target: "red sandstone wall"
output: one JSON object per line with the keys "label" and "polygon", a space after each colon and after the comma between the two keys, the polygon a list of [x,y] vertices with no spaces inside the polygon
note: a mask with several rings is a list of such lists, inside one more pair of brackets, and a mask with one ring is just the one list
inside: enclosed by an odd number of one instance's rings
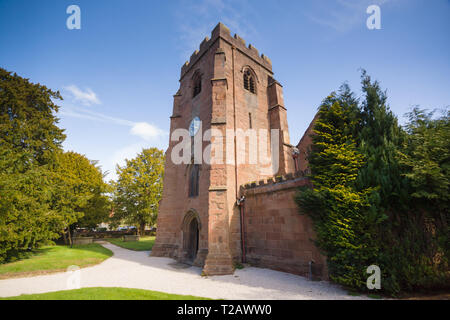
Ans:
{"label": "red sandstone wall", "polygon": [[315,236],[311,220],[305,215],[300,215],[298,207],[294,200],[294,196],[299,186],[303,186],[309,184],[308,178],[297,176],[296,178],[286,181],[266,184],[259,186],[251,186],[247,185],[241,190],[246,197],[245,204],[245,244],[247,262],[254,265],[307,276],[309,272],[309,261],[313,260],[313,275],[323,278],[327,278],[326,261],[313,242]]}
{"label": "red sandstone wall", "polygon": [[[172,148],[180,142],[174,141],[169,141],[169,146],[166,152],[166,156],[163,195],[160,205],[157,224],[157,233],[155,245],[152,251],[153,256],[167,256],[178,259],[183,260],[183,232],[181,227],[185,215],[192,209],[198,213],[201,225],[199,232],[199,251],[197,257],[196,265],[202,266],[208,251],[208,235],[209,215],[208,208],[209,204],[210,166],[204,163],[200,166],[199,183],[199,196],[193,198],[188,196],[189,181],[188,176],[188,164],[175,165],[171,160]],[[211,99],[212,85],[210,79],[213,78],[214,54],[218,46],[217,42],[211,44],[211,50],[204,50],[202,58],[197,60],[189,70],[185,70],[180,81],[180,89],[174,97],[174,101],[170,132],[178,128],[188,129],[190,123],[193,117],[198,116],[202,122],[203,131],[211,126]],[[193,98],[193,85],[192,78],[197,69],[202,73],[202,92]],[[203,142],[203,150],[209,143]],[[197,59],[194,54],[191,60]]]}
{"label": "red sandstone wall", "polygon": [[314,125],[318,117],[317,113],[314,118],[311,122],[297,146],[299,150],[299,155],[297,159],[298,163],[298,169],[303,172],[309,168],[309,163],[307,158],[309,154],[310,149],[312,142],[312,135],[314,134],[313,129],[314,129]]}
{"label": "red sandstone wall", "polygon": [[[239,38],[234,38],[227,34],[224,34],[224,39],[220,39],[220,46],[224,50],[226,57],[225,73],[228,84],[227,97],[226,128],[234,130],[234,110],[236,113],[236,128],[247,130],[249,129],[249,113],[252,113],[252,128],[257,129],[261,128],[268,129],[269,125],[267,114],[268,110],[268,100],[267,96],[268,76],[272,75],[270,65],[263,65],[257,51],[253,46],[251,50],[247,48],[244,41]],[[237,165],[237,174],[234,165],[227,165],[227,198],[229,213],[230,237],[230,252],[233,259],[240,261],[241,251],[240,219],[239,210],[236,205],[236,199],[237,195],[236,186],[263,178],[258,164],[250,164],[246,163]],[[250,66],[256,75],[256,95],[246,92],[243,88],[243,71],[246,66]],[[238,154],[244,154],[247,160],[249,156],[249,149],[247,144],[244,149],[237,149]],[[234,158],[234,154],[231,154],[230,157]],[[235,93],[233,98],[233,90]]]}

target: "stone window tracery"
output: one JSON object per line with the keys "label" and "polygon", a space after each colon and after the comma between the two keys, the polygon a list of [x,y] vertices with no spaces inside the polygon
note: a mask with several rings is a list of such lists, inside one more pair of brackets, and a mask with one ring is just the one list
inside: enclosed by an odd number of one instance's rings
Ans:
{"label": "stone window tracery", "polygon": [[249,69],[246,69],[244,72],[243,80],[244,84],[244,88],[254,94],[256,93],[255,78],[255,77]]}

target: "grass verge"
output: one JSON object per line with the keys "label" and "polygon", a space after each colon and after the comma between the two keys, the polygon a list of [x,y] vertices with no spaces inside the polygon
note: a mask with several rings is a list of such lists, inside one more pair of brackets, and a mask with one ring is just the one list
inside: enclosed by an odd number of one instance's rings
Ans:
{"label": "grass verge", "polygon": [[86,288],[53,292],[38,294],[33,294],[4,298],[0,298],[0,300],[209,300],[211,299],[192,296],[179,295],[147,290],[126,288],[116,288],[94,287],[92,288]]}
{"label": "grass verge", "polygon": [[65,271],[70,265],[75,265],[81,268],[91,266],[99,263],[112,256],[112,251],[98,244],[93,243],[85,245],[76,245],[71,248],[67,246],[60,245],[52,246],[46,246],[36,250],[29,258],[24,259],[13,262],[0,265],[0,279],[31,276],[56,272]]}
{"label": "grass verge", "polygon": [[150,251],[152,248],[154,244],[155,240],[155,236],[149,236],[147,237],[141,237],[139,241],[124,241],[121,239],[117,238],[113,238],[105,239],[108,241],[113,244],[126,249],[137,251]]}

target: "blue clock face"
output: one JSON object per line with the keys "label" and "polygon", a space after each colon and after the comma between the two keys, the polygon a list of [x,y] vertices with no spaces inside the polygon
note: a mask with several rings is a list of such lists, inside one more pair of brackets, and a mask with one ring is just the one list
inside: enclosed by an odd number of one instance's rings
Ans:
{"label": "blue clock face", "polygon": [[193,118],[190,124],[189,128],[189,132],[190,136],[195,136],[198,131],[200,127],[201,121],[199,118],[200,117],[197,117]]}

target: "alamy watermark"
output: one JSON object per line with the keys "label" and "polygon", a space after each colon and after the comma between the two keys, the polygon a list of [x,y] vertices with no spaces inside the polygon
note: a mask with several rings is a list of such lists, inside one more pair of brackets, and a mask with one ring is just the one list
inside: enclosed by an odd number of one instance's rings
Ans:
{"label": "alamy watermark", "polygon": [[[279,170],[279,161],[280,129],[249,129],[245,130],[241,129],[227,129],[224,131],[217,129],[208,129],[202,132],[202,123],[198,118],[194,118],[189,130],[181,128],[175,129],[172,133],[170,139],[175,143],[171,151],[170,155],[172,163],[177,165],[184,164],[230,164],[228,165],[251,164],[258,165],[261,174],[268,175],[274,175]],[[204,143],[208,144],[203,148]]]}
{"label": "alamy watermark", "polygon": [[75,265],[72,265],[67,268],[66,273],[68,276],[66,280],[66,289],[69,290],[76,289],[80,289],[81,287],[81,272],[80,267]]}
{"label": "alamy watermark", "polygon": [[69,30],[77,29],[81,29],[81,10],[79,6],[77,5],[71,5],[67,7],[66,12],[66,13],[71,15],[66,19],[66,25]]}
{"label": "alamy watermark", "polygon": [[377,289],[381,289],[381,271],[378,265],[371,265],[367,268],[366,273],[371,274],[367,279],[366,285],[369,290]]}
{"label": "alamy watermark", "polygon": [[366,19],[366,25],[369,30],[380,29],[381,29],[381,10],[379,6],[377,5],[371,5],[367,7],[366,12],[366,13],[371,15]]}
{"label": "alamy watermark", "polygon": [[[66,13],[71,15],[66,19],[66,25],[69,30],[77,29],[77,30],[81,29],[81,8],[77,5],[69,5],[66,10]],[[381,29],[381,8],[377,5],[371,5],[366,8],[366,13],[370,15],[366,21],[366,25],[369,30],[377,29],[377,30]]]}

